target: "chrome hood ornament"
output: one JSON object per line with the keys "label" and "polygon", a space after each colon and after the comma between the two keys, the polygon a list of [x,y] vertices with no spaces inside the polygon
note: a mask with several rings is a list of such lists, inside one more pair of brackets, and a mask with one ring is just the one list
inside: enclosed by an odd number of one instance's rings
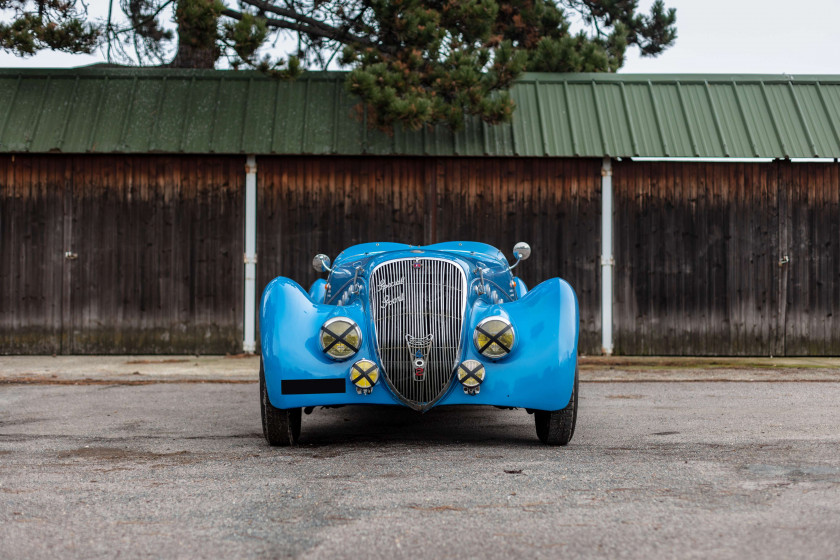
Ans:
{"label": "chrome hood ornament", "polygon": [[413,378],[415,382],[421,382],[425,380],[427,359],[431,350],[432,343],[434,338],[432,334],[426,336],[421,338],[416,337],[406,334],[405,339],[409,350],[412,356],[412,363],[414,375]]}

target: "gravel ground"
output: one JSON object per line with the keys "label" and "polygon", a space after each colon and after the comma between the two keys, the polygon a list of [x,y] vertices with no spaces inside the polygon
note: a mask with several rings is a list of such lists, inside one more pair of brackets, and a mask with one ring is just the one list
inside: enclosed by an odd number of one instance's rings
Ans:
{"label": "gravel ground", "polygon": [[329,558],[603,557],[608,558],[836,558],[840,547],[840,383],[669,383],[583,383],[576,437],[567,448],[546,448],[537,443],[531,416],[524,412],[483,408],[436,409],[423,416],[397,408],[349,408],[318,410],[304,418],[301,445],[290,449],[268,448],[261,436],[256,383],[156,383],[145,385],[0,385],[0,558],[280,557]]}
{"label": "gravel ground", "polygon": [[[241,354],[224,356],[160,356],[0,356],[0,384],[141,384],[165,382],[249,382],[257,379],[259,367],[259,356]],[[840,358],[823,357],[819,358],[713,357],[614,357],[584,356],[579,359],[581,381],[607,382],[720,381],[840,381]]]}

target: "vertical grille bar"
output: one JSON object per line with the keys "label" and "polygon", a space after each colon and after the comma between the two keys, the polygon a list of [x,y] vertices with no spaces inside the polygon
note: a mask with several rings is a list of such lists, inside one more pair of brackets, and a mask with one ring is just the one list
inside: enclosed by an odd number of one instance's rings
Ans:
{"label": "vertical grille bar", "polygon": [[[466,278],[462,269],[455,263],[443,259],[429,258],[410,258],[387,262],[373,269],[370,280],[370,298],[377,348],[384,374],[402,398],[418,404],[427,403],[437,398],[446,387],[457,363],[466,297]],[[415,381],[413,361],[415,357],[406,340],[406,335],[418,339],[432,335],[431,347],[426,356],[425,378],[421,381]]]}

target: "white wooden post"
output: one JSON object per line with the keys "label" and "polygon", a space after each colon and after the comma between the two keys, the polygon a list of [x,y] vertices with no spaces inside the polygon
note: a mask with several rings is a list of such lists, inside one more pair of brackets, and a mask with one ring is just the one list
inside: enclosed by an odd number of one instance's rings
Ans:
{"label": "white wooden post", "polygon": [[255,334],[256,330],[256,265],[257,260],[256,247],[257,196],[256,181],[257,170],[255,156],[250,154],[246,159],[245,202],[245,242],[244,265],[244,329],[243,352],[252,353],[256,350]]}
{"label": "white wooden post", "polygon": [[602,243],[601,266],[602,274],[601,301],[602,354],[609,355],[613,354],[613,270],[614,266],[613,247],[613,192],[611,159],[605,156],[602,161],[601,182],[602,190],[601,194],[602,202],[601,233]]}

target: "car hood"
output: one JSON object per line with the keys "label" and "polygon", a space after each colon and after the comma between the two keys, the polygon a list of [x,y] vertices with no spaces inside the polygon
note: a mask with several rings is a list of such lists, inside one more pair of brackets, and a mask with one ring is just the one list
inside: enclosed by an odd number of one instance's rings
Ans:
{"label": "car hood", "polygon": [[[394,260],[409,258],[437,258],[452,261],[459,265],[466,275],[470,304],[477,294],[470,288],[480,269],[485,282],[507,298],[511,291],[511,281],[513,277],[509,269],[507,261],[501,251],[487,244],[471,242],[448,242],[425,246],[416,246],[394,243],[369,243],[353,246],[342,252],[336,259],[328,279],[329,291],[326,303],[337,303],[346,292],[354,285],[354,278],[366,289],[372,271],[381,264]],[[367,299],[368,290],[363,288],[363,301]]]}

